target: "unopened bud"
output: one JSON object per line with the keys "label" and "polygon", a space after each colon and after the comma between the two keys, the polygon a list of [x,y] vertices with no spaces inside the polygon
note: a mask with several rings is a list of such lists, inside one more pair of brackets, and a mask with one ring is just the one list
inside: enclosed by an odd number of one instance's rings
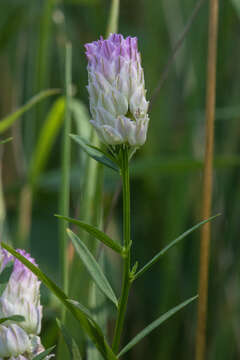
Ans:
{"label": "unopened bud", "polygon": [[[25,321],[19,323],[19,326],[25,330],[28,334],[39,334],[41,329],[42,311],[42,307],[40,304],[40,282],[36,276],[25,266],[18,260],[13,258],[8,252],[3,249],[0,249],[1,254],[0,258],[1,268],[1,272],[9,261],[14,260],[14,268],[9,281],[5,290],[0,298],[0,317],[8,317],[14,315],[22,315],[25,319]],[[34,259],[31,258],[29,254],[22,250],[17,250],[20,254],[36,265]]]}
{"label": "unopened bud", "polygon": [[88,87],[90,106],[92,117],[91,123],[95,128],[101,140],[109,145],[126,144],[136,147],[143,145],[146,140],[149,118],[147,113],[148,107],[148,103],[145,97],[146,93],[144,81],[144,75],[141,63],[141,58],[138,49],[136,37],[127,37],[125,40],[121,34],[111,34],[106,40],[102,39],[85,45],[88,62]]}

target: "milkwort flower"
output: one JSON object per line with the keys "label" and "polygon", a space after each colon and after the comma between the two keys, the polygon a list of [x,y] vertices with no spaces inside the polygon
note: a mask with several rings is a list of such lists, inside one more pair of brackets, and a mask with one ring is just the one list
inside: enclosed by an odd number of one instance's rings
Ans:
{"label": "milkwort flower", "polygon": [[[16,324],[11,321],[7,321],[2,325],[0,325],[0,360],[6,359],[13,360],[29,360],[44,350],[38,335],[41,329],[42,311],[42,307],[40,303],[40,282],[36,276],[17,259],[12,256],[4,249],[0,248],[0,274],[10,261],[14,261],[14,265],[13,270],[7,285],[0,299],[0,319],[14,315],[22,315],[25,319],[25,320]],[[23,250],[16,250],[19,253],[35,265],[36,264],[33,258]]]}
{"label": "milkwort flower", "polygon": [[[15,314],[22,315],[25,319],[25,321],[21,323],[21,327],[29,334],[39,334],[41,329],[42,311],[42,307],[40,303],[40,282],[36,276],[18,260],[14,259],[14,268],[11,277],[3,294],[0,299],[0,317],[8,317]],[[13,258],[6,250],[2,249],[1,251],[2,261],[1,272],[9,261],[13,260]],[[23,250],[18,250],[18,252],[35,265],[37,265],[32,257]]]}
{"label": "milkwort flower", "polygon": [[8,358],[11,356],[17,356],[26,352],[30,352],[31,350],[31,345],[30,340],[28,336],[24,330],[16,324],[6,326],[2,325],[0,327],[0,354],[1,358]]}
{"label": "milkwort flower", "polygon": [[89,43],[85,45],[88,62],[88,87],[90,105],[90,109],[92,117],[91,123],[95,128],[101,140],[109,145],[126,144],[136,147],[143,145],[146,140],[149,118],[147,113],[148,107],[148,102],[145,97],[146,93],[144,82],[144,74],[141,64],[141,60],[136,37],[127,37],[126,39],[120,34],[111,34],[105,41],[101,36],[100,40]]}

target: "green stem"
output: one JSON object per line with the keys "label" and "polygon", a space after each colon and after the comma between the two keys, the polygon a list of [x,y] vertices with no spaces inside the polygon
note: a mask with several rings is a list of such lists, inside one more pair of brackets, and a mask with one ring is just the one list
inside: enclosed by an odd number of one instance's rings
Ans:
{"label": "green stem", "polygon": [[118,28],[119,10],[120,0],[112,0],[110,12],[109,20],[107,28],[106,36],[108,37],[111,33],[116,33]]}
{"label": "green stem", "polygon": [[[69,133],[71,132],[71,122],[70,107],[69,105],[71,97],[71,73],[72,51],[71,44],[67,44],[66,49],[66,77],[65,82],[66,90],[66,103],[65,118],[63,138],[62,145],[62,180],[60,198],[60,213],[65,216],[69,216],[69,208],[70,186],[70,159],[71,161],[70,150],[71,150]],[[62,284],[64,292],[68,293],[68,267],[67,252],[67,238],[66,229],[68,225],[67,221],[61,219],[60,224],[60,256],[61,272]],[[65,313],[63,309],[62,316],[62,320],[64,319]]]}
{"label": "green stem", "polygon": [[119,348],[122,331],[126,312],[128,298],[129,292],[131,286],[130,271],[130,208],[130,193],[129,170],[129,159],[128,150],[125,146],[122,150],[122,168],[123,194],[123,228],[124,246],[126,250],[126,255],[124,259],[123,269],[122,290],[120,299],[118,312],[115,330],[114,334],[113,347],[113,351],[117,352]]}

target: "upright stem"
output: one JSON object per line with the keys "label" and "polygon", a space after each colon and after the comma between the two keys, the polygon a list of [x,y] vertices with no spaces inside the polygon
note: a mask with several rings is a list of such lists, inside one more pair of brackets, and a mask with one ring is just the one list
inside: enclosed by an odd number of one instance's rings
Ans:
{"label": "upright stem", "polygon": [[112,0],[110,12],[109,20],[107,28],[106,36],[108,37],[110,34],[111,33],[116,33],[118,28],[119,9],[120,1],[120,0]]}
{"label": "upright stem", "polygon": [[[69,208],[70,186],[70,145],[70,139],[69,134],[71,131],[71,119],[70,110],[71,84],[71,73],[72,51],[71,44],[67,44],[66,49],[66,75],[65,82],[66,91],[66,101],[64,129],[62,144],[62,178],[60,198],[60,213],[65,216],[69,216]],[[61,271],[62,285],[65,292],[68,293],[68,272],[67,249],[67,237],[66,230],[68,223],[64,220],[60,220],[60,259]],[[62,320],[64,319],[65,313],[63,309],[62,316]]]}
{"label": "upright stem", "polygon": [[130,275],[130,192],[129,169],[129,164],[128,149],[124,147],[122,150],[122,168],[123,196],[123,235],[124,247],[126,250],[126,255],[124,258],[123,270],[122,287],[121,298],[120,296],[119,306],[116,324],[114,335],[113,346],[113,351],[117,353],[119,346],[122,332],[126,311],[129,292],[131,284]]}
{"label": "upright stem", "polygon": [[[209,27],[208,52],[207,84],[206,105],[206,143],[205,154],[204,173],[203,196],[203,219],[209,218],[211,213],[212,193],[213,163],[214,133],[215,104],[216,88],[216,68],[217,46],[218,18],[218,0],[210,0]],[[199,284],[198,320],[196,343],[196,360],[205,360],[206,336],[207,303],[208,295],[208,278],[209,256],[210,234],[211,225],[209,221],[202,227],[201,240],[200,261]]]}

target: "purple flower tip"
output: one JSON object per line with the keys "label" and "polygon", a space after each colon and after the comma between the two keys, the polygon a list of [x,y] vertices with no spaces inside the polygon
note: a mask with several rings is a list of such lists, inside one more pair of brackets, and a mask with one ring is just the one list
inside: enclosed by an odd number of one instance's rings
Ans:
{"label": "purple flower tip", "polygon": [[138,49],[137,38],[128,36],[125,40],[122,34],[111,34],[105,41],[101,35],[100,40],[94,41],[95,42],[85,44],[86,51],[86,55],[88,59],[90,66],[98,64],[98,59],[102,57],[109,61],[110,61],[114,58],[121,56],[126,60],[136,60],[138,56]]}
{"label": "purple flower tip", "polygon": [[[27,274],[31,273],[29,269],[21,262],[16,258],[10,254],[4,249],[1,249],[2,255],[3,256],[2,261],[2,270],[6,265],[7,263],[13,260],[14,260],[14,266],[13,273],[16,277],[17,274],[21,274],[21,276],[27,275]],[[16,251],[36,266],[37,266],[36,262],[35,261],[26,251],[21,249],[17,249]]]}

